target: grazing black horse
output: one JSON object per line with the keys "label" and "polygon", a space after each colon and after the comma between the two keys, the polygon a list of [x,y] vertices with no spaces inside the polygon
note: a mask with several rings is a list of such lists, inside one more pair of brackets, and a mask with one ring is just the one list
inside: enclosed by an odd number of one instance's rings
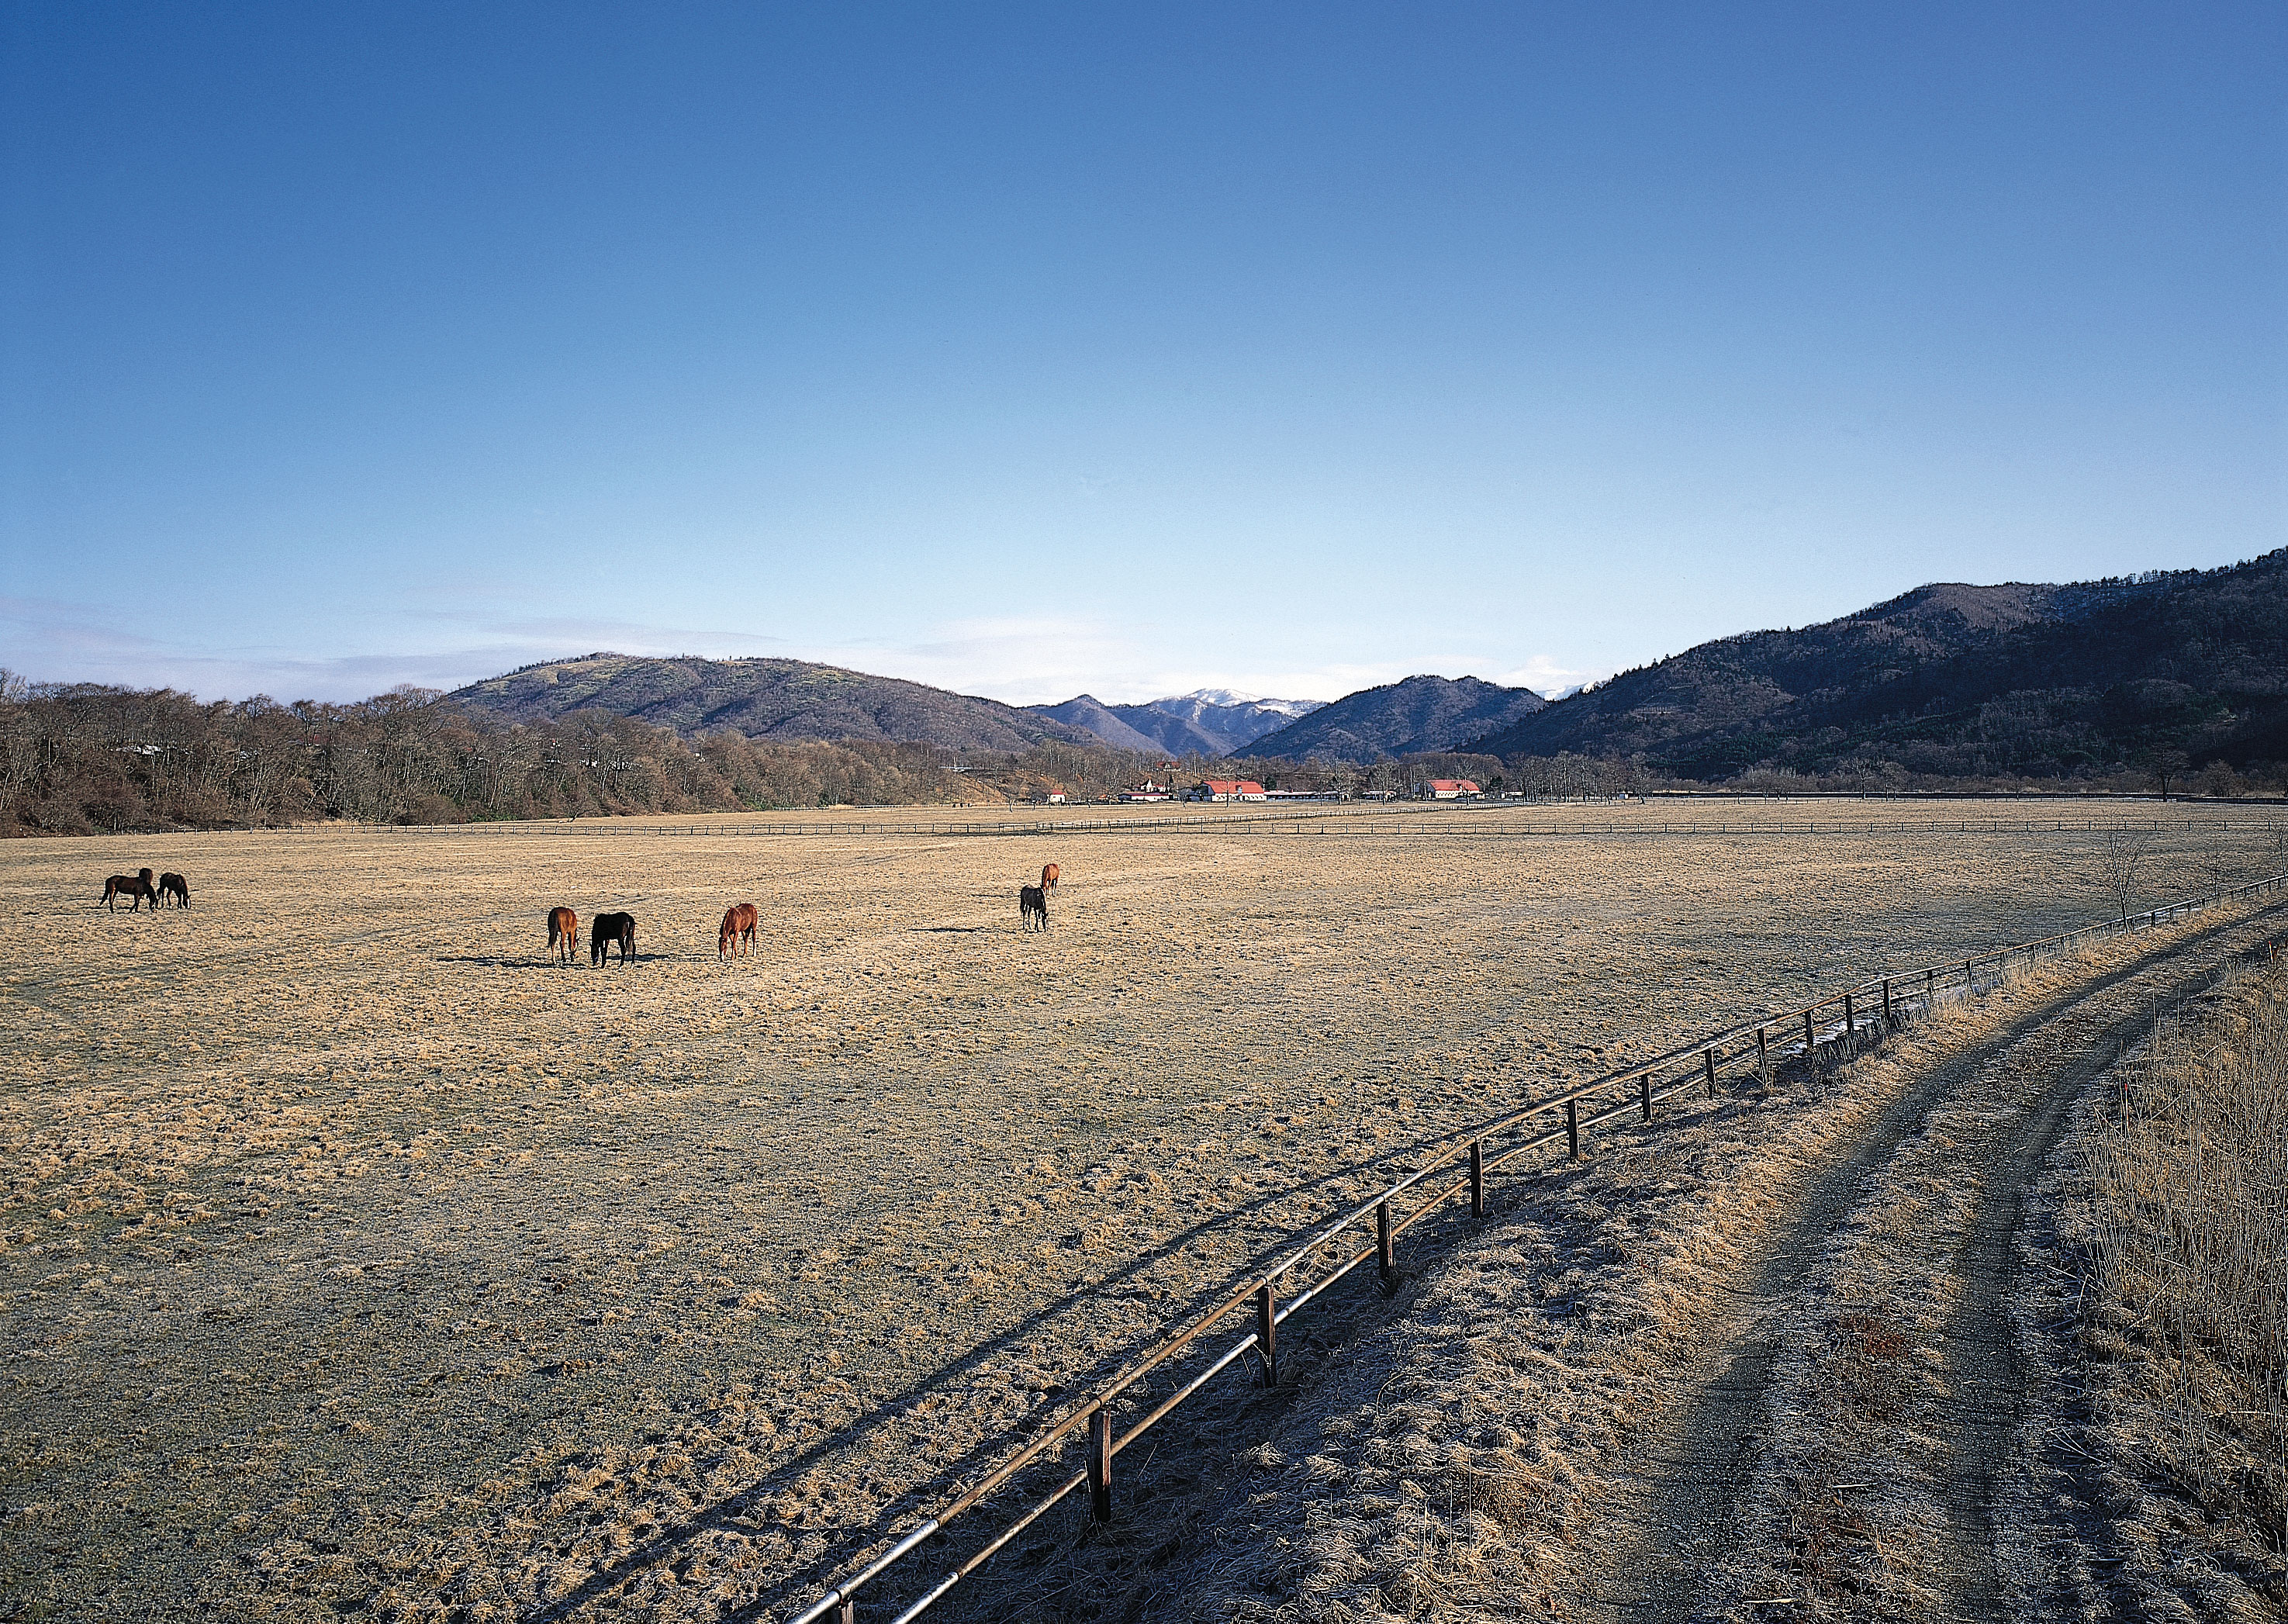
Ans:
{"label": "grazing black horse", "polygon": [[186,878],[179,874],[169,872],[159,875],[158,889],[162,898],[172,896],[178,907],[187,908],[191,905]]}
{"label": "grazing black horse", "polygon": [[159,907],[159,898],[153,883],[153,870],[145,867],[135,876],[114,875],[107,879],[101,900],[108,911],[114,911],[117,895],[131,896],[131,912],[141,907],[144,900],[148,899],[154,911]]}
{"label": "grazing black horse", "polygon": [[1028,930],[1048,931],[1049,925],[1045,887],[1027,884],[1020,889],[1021,918]]}
{"label": "grazing black horse", "polygon": [[618,944],[621,963],[626,963],[632,955],[635,934],[635,921],[632,913],[600,913],[592,919],[590,929],[592,968],[607,963],[607,950],[612,944]]}

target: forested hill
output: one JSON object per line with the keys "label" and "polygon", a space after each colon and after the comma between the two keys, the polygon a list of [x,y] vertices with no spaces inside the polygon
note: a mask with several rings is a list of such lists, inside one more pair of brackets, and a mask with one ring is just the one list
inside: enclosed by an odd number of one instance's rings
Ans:
{"label": "forested hill", "polygon": [[788,659],[644,658],[602,653],[528,667],[457,690],[448,697],[471,709],[519,723],[552,720],[576,710],[640,719],[689,737],[725,729],[750,739],[915,742],[970,749],[1020,751],[1045,741],[1093,744],[1088,730],[996,701],[906,681]]}
{"label": "forested hill", "polygon": [[1452,679],[1426,675],[1349,694],[1253,741],[1247,747],[1251,755],[1298,761],[1312,757],[1369,763],[1406,755],[1450,751],[1471,738],[1541,709],[1547,702],[1528,689],[1505,687],[1470,677]]}
{"label": "forested hill", "polygon": [[2064,585],[1930,585],[1822,626],[1728,637],[1625,675],[1474,740],[1467,748],[1487,754],[1640,757],[1652,771],[1708,781],[1762,766],[1821,773],[1904,772],[1955,777],[2054,776],[2154,764],[2288,760],[2288,549],[2235,566]]}

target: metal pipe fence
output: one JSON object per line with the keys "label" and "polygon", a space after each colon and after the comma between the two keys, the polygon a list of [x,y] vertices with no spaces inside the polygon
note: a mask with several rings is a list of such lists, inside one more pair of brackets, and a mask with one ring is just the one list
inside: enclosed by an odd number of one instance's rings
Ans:
{"label": "metal pipe fence", "polygon": [[[1519,1107],[1458,1134],[1421,1166],[1309,1234],[1285,1255],[1130,1360],[1056,1421],[817,1600],[789,1618],[788,1624],[855,1624],[858,1592],[925,1542],[1076,1435],[1086,1433],[1084,1462],[924,1591],[894,1621],[910,1624],[1039,1517],[1085,1485],[1091,1491],[1091,1515],[1100,1522],[1112,1517],[1117,1455],[1251,1350],[1262,1361],[1267,1384],[1275,1382],[1277,1327],[1370,1259],[1386,1293],[1397,1285],[1394,1247],[1399,1237],[1466,1192],[1473,1216],[1485,1216],[1487,1176],[1522,1157],[1563,1144],[1568,1160],[1579,1159],[1585,1132],[1632,1113],[1648,1123],[1658,1103],[1687,1092],[1716,1098],[1726,1073],[1764,1073],[1788,1053],[1805,1055],[1895,1026],[1911,1010],[2020,966],[2109,936],[2164,924],[2204,907],[2277,894],[2288,886],[2287,873],[1957,961],[1873,976],[1802,1007],[1761,1015]],[[1133,1391],[1232,1315],[1249,1312],[1254,1323],[1219,1356],[1124,1427],[1116,1410],[1143,1408]],[[1434,1176],[1458,1168],[1454,1176],[1433,1187]],[[1561,1122],[1538,1126],[1561,1112]]]}

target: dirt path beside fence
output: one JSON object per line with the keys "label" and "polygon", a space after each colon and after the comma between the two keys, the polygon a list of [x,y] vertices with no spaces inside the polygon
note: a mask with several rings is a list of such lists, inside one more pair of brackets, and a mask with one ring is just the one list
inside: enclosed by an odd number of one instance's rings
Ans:
{"label": "dirt path beside fence", "polygon": [[[2076,986],[2055,970],[2026,978],[2014,1019],[1929,1070],[1799,1197],[1740,1282],[1721,1335],[1688,1382],[1685,1398],[1647,1451],[1651,1499],[1601,1589],[1614,1616],[1647,1620],[1880,1617],[1978,1619],[1995,1616],[2006,1585],[1995,1557],[2004,1492],[2030,1402],[2009,1303],[2022,1274],[2017,1240],[2029,1192],[2077,1095],[2167,1009],[2209,984],[2228,955],[2277,928],[2276,911],[2258,920],[2205,925]],[[2049,1515],[2066,1523],[2095,1514],[2054,1500]]]}

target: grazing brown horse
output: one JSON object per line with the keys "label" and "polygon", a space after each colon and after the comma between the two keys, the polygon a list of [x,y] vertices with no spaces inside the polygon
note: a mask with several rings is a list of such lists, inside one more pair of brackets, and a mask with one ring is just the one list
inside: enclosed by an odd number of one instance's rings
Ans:
{"label": "grazing brown horse", "polygon": [[139,907],[145,899],[148,899],[154,911],[159,907],[159,898],[153,883],[153,870],[145,867],[135,876],[115,875],[107,878],[101,900],[108,911],[115,911],[115,898],[119,895],[131,896],[131,912]]}
{"label": "grazing brown horse", "polygon": [[619,948],[621,963],[624,964],[632,955],[635,932],[635,922],[632,915],[626,913],[606,913],[594,915],[591,924],[592,968],[607,963],[608,948],[616,943]]}
{"label": "grazing brown horse", "polygon": [[1021,918],[1028,930],[1047,931],[1049,927],[1045,892],[1042,886],[1022,886],[1020,891]]}
{"label": "grazing brown horse", "polygon": [[751,951],[759,924],[759,910],[753,903],[740,903],[728,909],[723,917],[719,932],[719,959]]}
{"label": "grazing brown horse", "polygon": [[576,913],[569,907],[559,907],[551,909],[548,918],[549,944],[556,963],[560,965],[570,965],[576,959],[579,924]]}
{"label": "grazing brown horse", "polygon": [[1040,888],[1044,892],[1054,892],[1057,889],[1060,874],[1059,867],[1054,862],[1045,865],[1042,874]]}
{"label": "grazing brown horse", "polygon": [[171,896],[179,907],[187,908],[191,905],[187,881],[181,875],[170,872],[159,875],[158,889],[163,898]]}

